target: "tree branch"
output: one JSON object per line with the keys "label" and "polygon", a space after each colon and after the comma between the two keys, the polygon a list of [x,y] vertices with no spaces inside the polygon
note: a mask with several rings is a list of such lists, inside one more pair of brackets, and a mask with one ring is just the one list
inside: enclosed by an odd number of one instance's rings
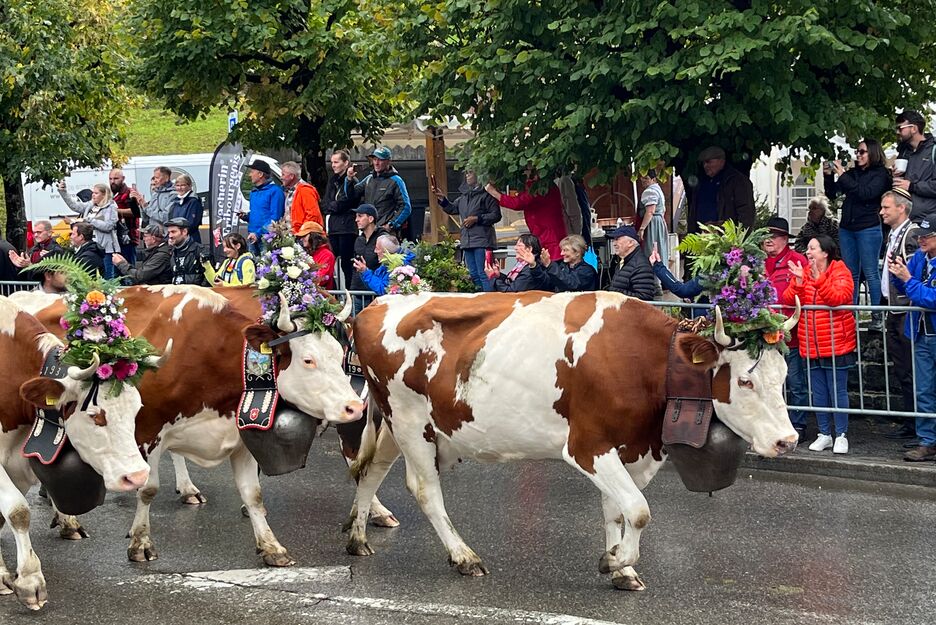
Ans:
{"label": "tree branch", "polygon": [[227,60],[233,60],[242,63],[246,63],[252,61],[258,61],[266,64],[283,71],[291,70],[294,66],[292,64],[278,60],[266,54],[257,52],[250,54],[220,54],[219,58]]}

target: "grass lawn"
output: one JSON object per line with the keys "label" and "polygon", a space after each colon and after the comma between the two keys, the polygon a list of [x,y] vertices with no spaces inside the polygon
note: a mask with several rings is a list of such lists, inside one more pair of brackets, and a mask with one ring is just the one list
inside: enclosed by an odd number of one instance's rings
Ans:
{"label": "grass lawn", "polygon": [[213,152],[227,136],[227,112],[219,111],[212,113],[205,119],[179,124],[176,116],[160,109],[150,108],[133,109],[129,114],[128,142],[122,151],[129,156],[188,154]]}

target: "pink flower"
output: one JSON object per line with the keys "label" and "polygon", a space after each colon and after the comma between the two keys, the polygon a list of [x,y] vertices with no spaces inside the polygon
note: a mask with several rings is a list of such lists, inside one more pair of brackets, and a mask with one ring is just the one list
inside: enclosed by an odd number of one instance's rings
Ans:
{"label": "pink flower", "polygon": [[68,330],[70,326],[69,325],[68,321],[64,318],[60,318],[60,320],[59,324],[64,330]]}
{"label": "pink flower", "polygon": [[118,359],[114,365],[114,373],[118,380],[124,380],[131,375],[129,371],[131,363],[125,359]]}
{"label": "pink flower", "polygon": [[129,371],[128,375],[131,376],[135,375],[137,372],[139,367],[137,363],[135,362],[130,362],[128,371]]}
{"label": "pink flower", "polygon": [[105,363],[99,366],[97,370],[97,377],[102,380],[105,380],[109,378],[113,375],[114,371],[111,365]]}
{"label": "pink flower", "polygon": [[417,285],[421,283],[421,280],[419,276],[418,275],[414,275],[412,279],[412,284]]}

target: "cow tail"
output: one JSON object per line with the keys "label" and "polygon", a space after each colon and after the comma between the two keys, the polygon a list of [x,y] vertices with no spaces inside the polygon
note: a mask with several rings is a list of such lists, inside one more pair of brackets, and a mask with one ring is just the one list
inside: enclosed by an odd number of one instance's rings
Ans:
{"label": "cow tail", "polygon": [[351,475],[356,482],[366,471],[372,462],[377,448],[377,420],[379,417],[375,403],[372,401],[368,403],[365,427],[361,435],[360,447],[356,456],[349,469]]}

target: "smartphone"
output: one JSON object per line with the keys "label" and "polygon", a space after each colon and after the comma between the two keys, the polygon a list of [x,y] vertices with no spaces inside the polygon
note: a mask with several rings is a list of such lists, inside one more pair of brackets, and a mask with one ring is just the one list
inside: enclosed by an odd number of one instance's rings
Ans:
{"label": "smartphone", "polygon": [[137,184],[132,182],[131,187],[134,191],[137,190]]}

